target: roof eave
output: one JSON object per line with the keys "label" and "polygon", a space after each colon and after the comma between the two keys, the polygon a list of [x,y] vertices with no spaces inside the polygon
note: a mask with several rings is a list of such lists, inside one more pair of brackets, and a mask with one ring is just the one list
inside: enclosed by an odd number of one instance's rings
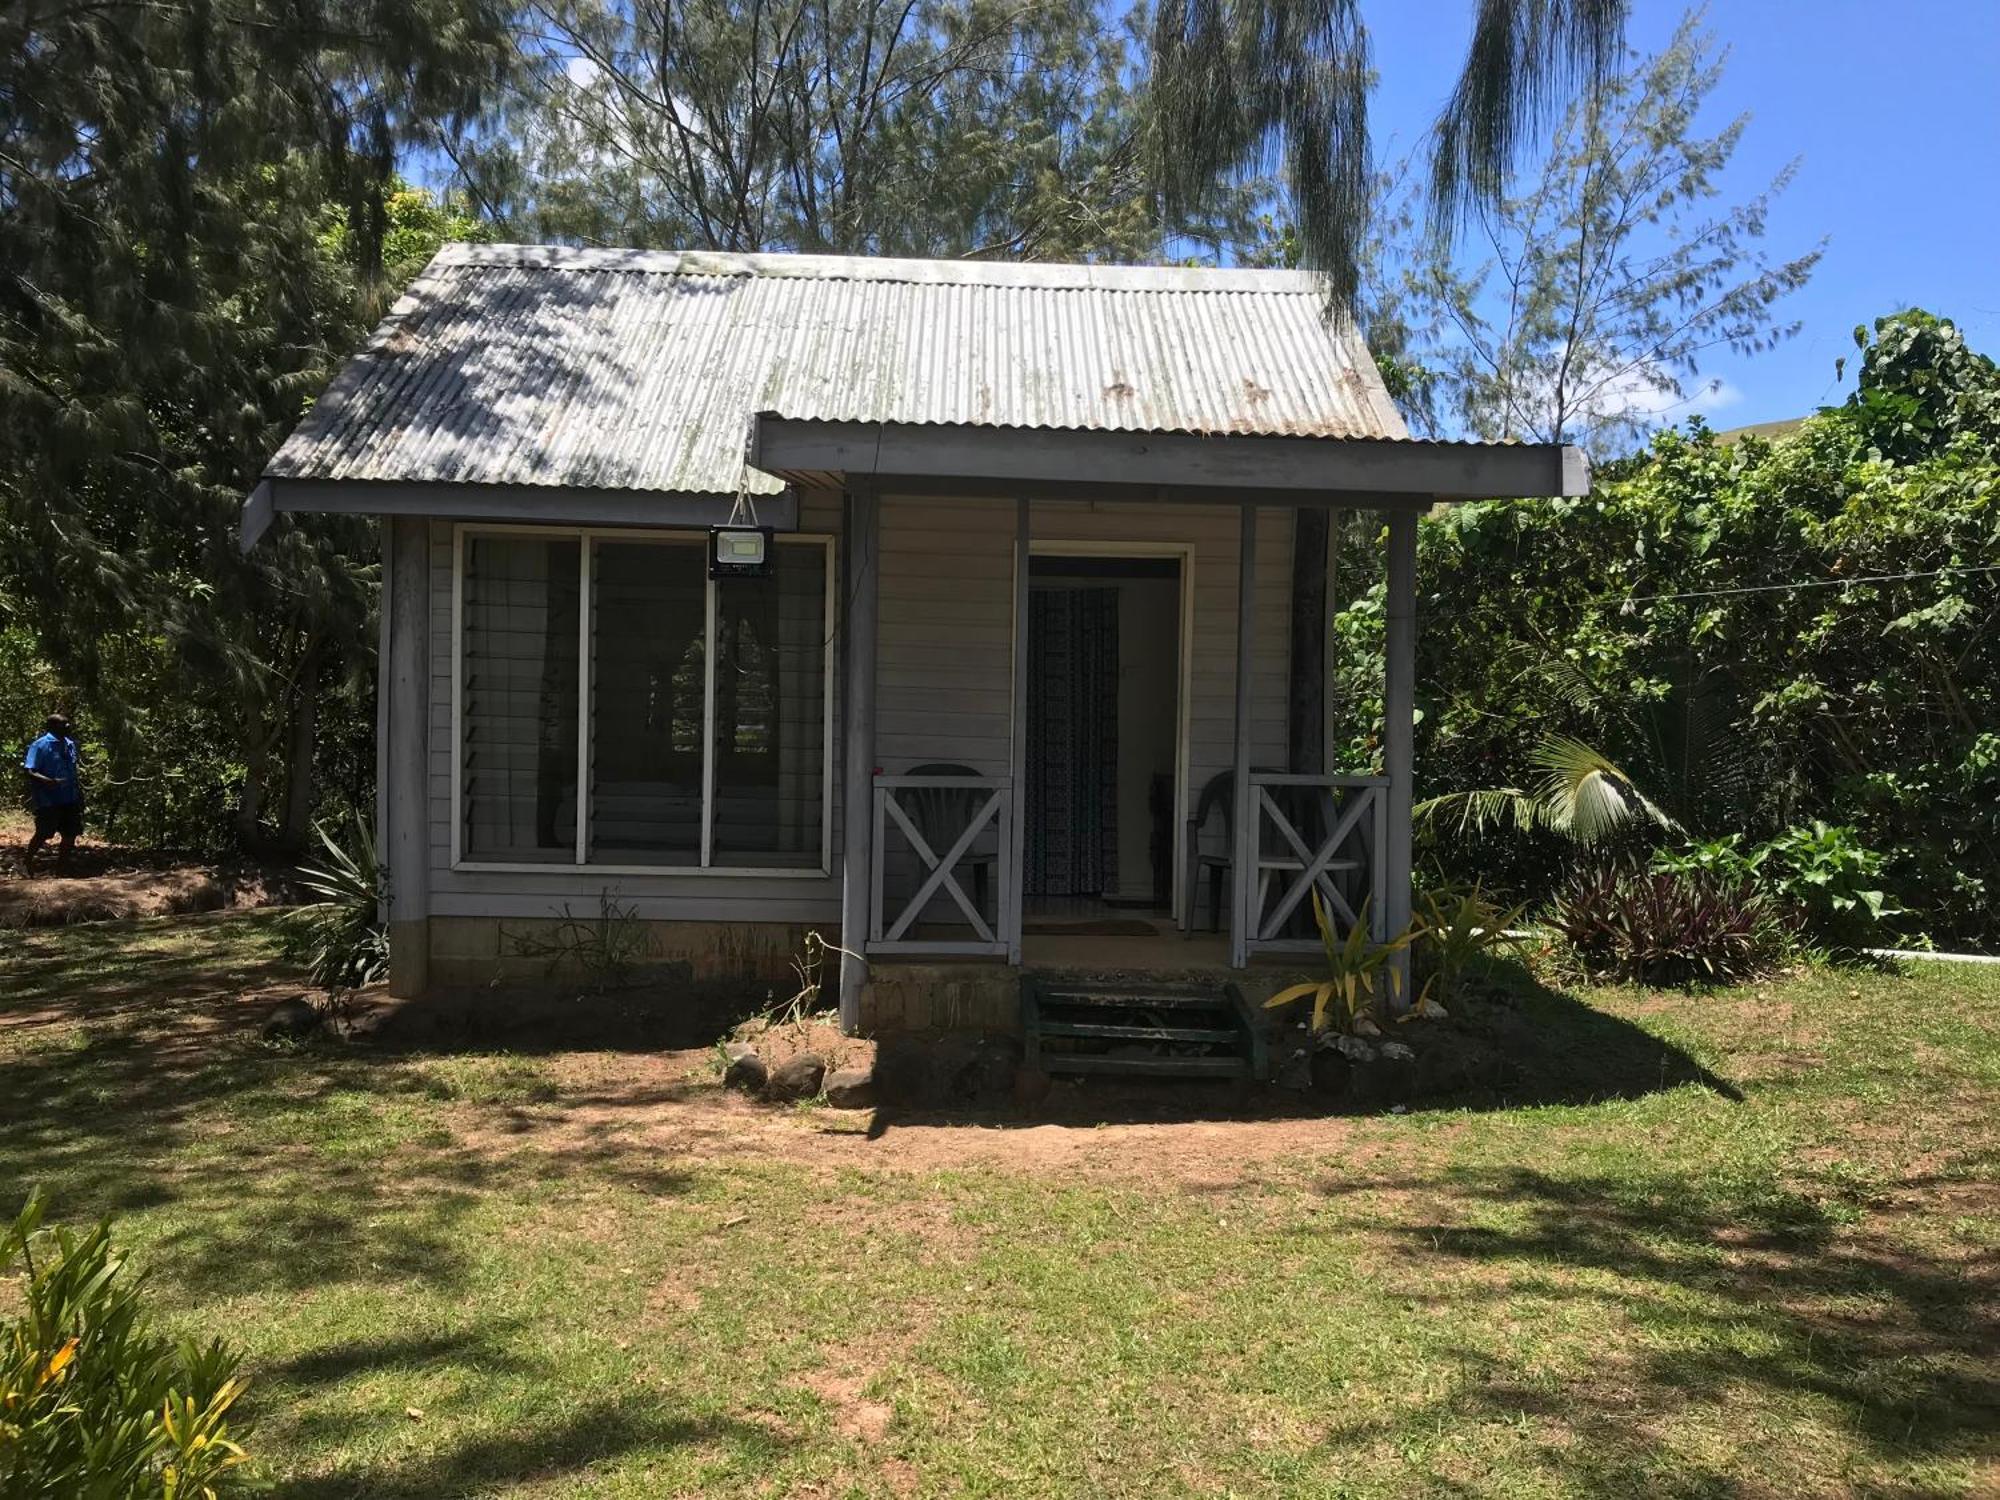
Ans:
{"label": "roof eave", "polygon": [[879,488],[921,492],[1009,494],[1052,486],[1086,486],[1139,499],[1163,495],[1280,504],[1343,504],[1384,508],[1476,499],[1582,496],[1591,490],[1588,459],[1571,445],[1436,442],[1425,440],[990,428],[975,425],[848,422],[790,418],[766,411],[754,417],[750,447],[751,466],[789,482],[865,481]]}

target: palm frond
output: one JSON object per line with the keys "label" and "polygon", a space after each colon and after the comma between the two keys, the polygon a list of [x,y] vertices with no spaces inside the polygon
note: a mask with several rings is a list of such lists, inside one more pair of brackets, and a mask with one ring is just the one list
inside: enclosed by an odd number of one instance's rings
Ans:
{"label": "palm frond", "polygon": [[1471,43],[1461,76],[1435,126],[1431,174],[1433,227],[1447,237],[1465,211],[1500,201],[1508,173],[1524,143],[1544,127],[1580,86],[1594,94],[1614,74],[1621,54],[1630,0],[1479,0]]}
{"label": "palm frond", "polygon": [[1367,128],[1370,47],[1357,0],[1166,0],[1155,12],[1151,69],[1150,168],[1165,218],[1175,223],[1198,215],[1234,182],[1283,173],[1295,198],[1302,260],[1326,276],[1333,304],[1350,307],[1358,285],[1361,239],[1368,229],[1373,175]]}
{"label": "palm frond", "polygon": [[1524,833],[1547,825],[1537,797],[1519,788],[1503,787],[1441,794],[1413,806],[1413,817],[1420,831],[1429,834],[1441,823],[1462,834],[1482,832],[1509,825]]}
{"label": "palm frond", "polygon": [[1553,735],[1544,738],[1531,753],[1531,762],[1545,773],[1537,795],[1547,826],[1582,843],[1594,843],[1642,816],[1665,829],[1678,829],[1679,823],[1644,795],[1623,770],[1597,749],[1567,736]]}

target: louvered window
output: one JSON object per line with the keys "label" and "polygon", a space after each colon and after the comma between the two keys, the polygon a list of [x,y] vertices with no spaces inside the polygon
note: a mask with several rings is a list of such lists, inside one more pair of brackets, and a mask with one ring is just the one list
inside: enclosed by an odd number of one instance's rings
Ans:
{"label": "louvered window", "polygon": [[461,538],[459,861],[470,864],[559,863],[638,869],[817,871],[826,867],[829,754],[830,544],[823,538],[781,537],[767,578],[708,580],[705,536],[548,535],[468,530]]}

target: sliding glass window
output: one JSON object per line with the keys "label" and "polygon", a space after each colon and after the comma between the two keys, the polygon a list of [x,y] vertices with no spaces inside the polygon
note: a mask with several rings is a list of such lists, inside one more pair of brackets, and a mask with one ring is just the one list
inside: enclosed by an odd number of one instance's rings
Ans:
{"label": "sliding glass window", "polygon": [[589,858],[604,863],[695,865],[702,864],[707,612],[706,541],[626,542],[599,540],[593,544]]}
{"label": "sliding glass window", "polygon": [[464,551],[461,683],[462,849],[466,859],[499,862],[573,862],[577,843],[579,543],[575,537],[549,540],[513,535],[468,536]]}
{"label": "sliding glass window", "polygon": [[825,805],[827,564],[823,548],[778,546],[771,576],[761,579],[723,579],[716,584],[716,664],[713,724],[713,859],[716,864],[745,867],[817,865],[822,844]]}
{"label": "sliding glass window", "polygon": [[555,538],[468,530],[461,545],[460,858],[469,863],[564,862],[606,867],[817,871],[824,867],[827,832],[830,609],[830,545],[821,538],[780,538],[767,578],[708,580],[706,536],[639,537],[610,533]]}

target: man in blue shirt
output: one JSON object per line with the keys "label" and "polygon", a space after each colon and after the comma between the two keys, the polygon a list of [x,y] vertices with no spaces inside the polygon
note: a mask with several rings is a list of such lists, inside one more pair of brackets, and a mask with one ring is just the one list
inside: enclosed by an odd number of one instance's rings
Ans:
{"label": "man in blue shirt", "polygon": [[45,721],[45,733],[29,745],[22,761],[35,818],[35,832],[27,847],[26,865],[31,869],[35,856],[51,837],[60,837],[56,863],[59,870],[66,864],[74,841],[82,833],[82,800],[77,771],[78,746],[69,733],[69,722],[60,714],[53,714]]}

